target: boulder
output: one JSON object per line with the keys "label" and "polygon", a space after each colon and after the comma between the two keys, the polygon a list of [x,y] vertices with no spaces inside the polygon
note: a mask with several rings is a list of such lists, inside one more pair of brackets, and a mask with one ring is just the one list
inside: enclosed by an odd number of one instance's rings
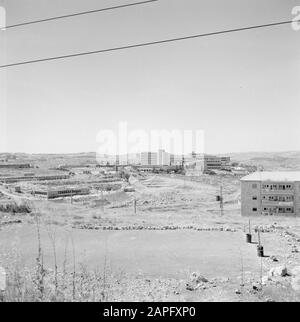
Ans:
{"label": "boulder", "polygon": [[207,283],[208,281],[205,277],[196,272],[193,272],[190,277],[191,282],[193,282],[197,284],[202,283]]}
{"label": "boulder", "polygon": [[286,266],[276,266],[278,267],[274,267],[270,269],[268,276],[270,277],[275,276],[279,276],[284,277],[288,275],[288,274]]}

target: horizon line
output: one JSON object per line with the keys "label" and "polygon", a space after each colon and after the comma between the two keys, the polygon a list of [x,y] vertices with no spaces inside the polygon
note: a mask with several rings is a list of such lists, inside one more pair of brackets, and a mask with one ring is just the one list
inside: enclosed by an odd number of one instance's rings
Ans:
{"label": "horizon line", "polygon": [[[0,155],[5,154],[11,154],[16,155],[16,154],[37,155],[59,155],[88,154],[99,154],[95,151],[84,151],[80,152],[0,152]],[[224,152],[204,152],[200,154],[218,155],[223,154],[223,155],[230,154],[239,154],[260,153],[265,153],[269,154],[276,153],[284,153],[299,152],[300,154],[300,149],[298,150],[293,150],[273,151],[248,151],[242,152],[244,151]],[[160,151],[158,150],[156,151],[143,151],[135,153],[127,153],[130,154],[137,154],[145,152],[155,152]],[[100,154],[102,155],[115,156],[114,154]],[[116,154],[119,155],[128,155],[126,154]],[[169,153],[169,152],[163,149],[161,150],[163,150],[168,153]],[[189,153],[193,153],[193,150],[192,152]]]}

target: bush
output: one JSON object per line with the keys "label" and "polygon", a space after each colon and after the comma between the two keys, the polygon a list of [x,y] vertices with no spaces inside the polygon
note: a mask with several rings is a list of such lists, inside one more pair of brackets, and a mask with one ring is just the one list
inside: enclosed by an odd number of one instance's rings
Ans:
{"label": "bush", "polygon": [[0,204],[0,210],[1,212],[10,213],[31,213],[31,211],[30,207],[26,204],[17,205],[16,203],[10,203],[8,204]]}

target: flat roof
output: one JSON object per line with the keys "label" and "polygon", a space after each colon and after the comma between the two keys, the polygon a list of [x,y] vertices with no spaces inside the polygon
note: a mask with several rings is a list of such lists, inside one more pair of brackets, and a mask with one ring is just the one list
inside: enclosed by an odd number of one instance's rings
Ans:
{"label": "flat roof", "polygon": [[248,175],[242,178],[241,177],[241,181],[268,181],[287,182],[300,181],[300,171],[297,172],[293,171],[276,171],[272,172],[265,171],[263,172],[256,172]]}

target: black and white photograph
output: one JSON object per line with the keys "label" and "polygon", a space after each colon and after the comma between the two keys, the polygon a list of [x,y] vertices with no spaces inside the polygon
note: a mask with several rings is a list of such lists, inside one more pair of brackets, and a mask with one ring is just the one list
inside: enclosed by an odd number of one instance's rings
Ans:
{"label": "black and white photograph", "polygon": [[99,320],[116,319],[199,317],[198,302],[300,302],[300,0],[13,0],[0,0],[0,302],[52,302],[95,303]]}

